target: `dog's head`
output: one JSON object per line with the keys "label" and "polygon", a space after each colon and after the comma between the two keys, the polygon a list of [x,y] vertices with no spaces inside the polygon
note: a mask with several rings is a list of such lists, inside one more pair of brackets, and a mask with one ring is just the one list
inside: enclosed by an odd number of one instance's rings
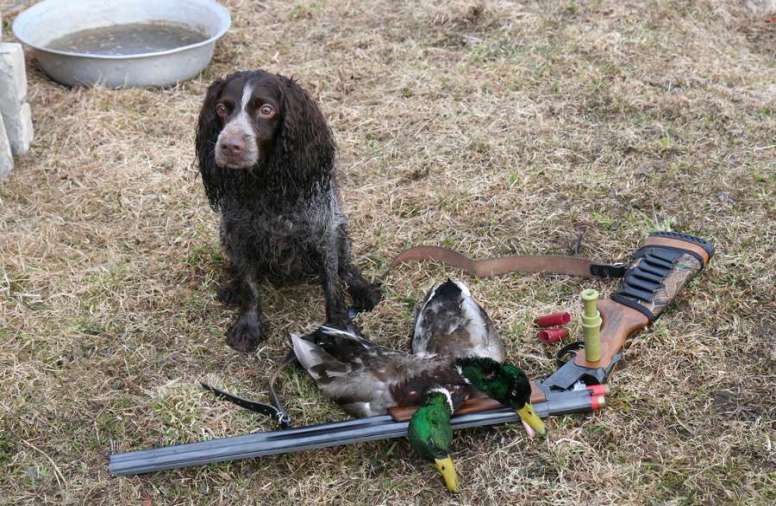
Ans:
{"label": "dog's head", "polygon": [[252,167],[261,160],[266,160],[272,151],[272,145],[283,114],[283,95],[278,77],[262,72],[236,74],[211,86],[213,94],[212,111],[218,119],[220,130],[215,143],[214,158],[217,165],[224,169],[246,169]]}
{"label": "dog's head", "polygon": [[211,205],[217,207],[226,194],[237,192],[249,192],[247,176],[251,174],[266,188],[297,189],[301,191],[313,183],[332,176],[335,147],[330,131],[320,110],[307,93],[292,79],[258,70],[247,72],[238,72],[213,82],[208,89],[199,117],[196,142],[200,168]]}

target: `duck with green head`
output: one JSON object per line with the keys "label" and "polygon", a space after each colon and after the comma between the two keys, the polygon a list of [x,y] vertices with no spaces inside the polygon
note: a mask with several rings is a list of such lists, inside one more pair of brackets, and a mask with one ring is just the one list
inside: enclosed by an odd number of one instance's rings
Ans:
{"label": "duck with green head", "polygon": [[452,438],[450,418],[457,407],[478,390],[507,405],[515,408],[522,419],[542,435],[545,431],[543,423],[529,405],[530,383],[523,372],[510,364],[502,364],[485,357],[452,359],[448,356],[408,354],[382,347],[369,341],[352,328],[321,327],[311,334],[291,337],[295,355],[323,393],[352,415],[359,417],[382,415],[391,407],[422,405],[410,421],[409,436],[413,448],[423,457],[433,462],[442,475],[449,490],[455,491],[459,488],[454,466],[447,452]]}
{"label": "duck with green head", "polygon": [[423,406],[417,410],[410,421],[408,429],[408,439],[415,452],[422,458],[432,463],[442,476],[446,486],[451,492],[458,492],[459,486],[457,475],[449,450],[452,440],[452,429],[450,421],[453,411],[453,405],[450,393],[442,387],[436,386],[427,390]]}
{"label": "duck with green head", "polygon": [[[452,440],[452,430],[450,419],[455,408],[451,393],[442,386],[434,386],[427,390],[423,405],[415,413],[410,421],[408,429],[408,437],[412,446],[419,455],[432,463],[442,476],[448,489],[452,492],[458,492],[458,480],[454,465],[449,453],[449,447]],[[531,392],[530,382],[522,370],[509,363],[500,364],[488,357],[456,359],[455,364],[461,375],[471,386],[504,404],[515,409],[522,420],[543,436],[546,432],[544,424],[534,411],[529,401]]]}

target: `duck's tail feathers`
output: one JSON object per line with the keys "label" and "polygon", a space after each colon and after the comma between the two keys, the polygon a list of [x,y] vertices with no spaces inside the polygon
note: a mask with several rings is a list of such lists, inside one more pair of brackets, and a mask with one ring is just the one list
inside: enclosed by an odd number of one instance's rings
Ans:
{"label": "duck's tail feathers", "polygon": [[355,327],[342,328],[331,326],[321,326],[312,333],[302,336],[292,334],[291,339],[294,353],[300,363],[316,381],[328,381],[331,377],[340,376],[351,371],[354,363],[360,363],[361,358],[380,352],[380,347],[360,335]]}
{"label": "duck's tail feathers", "polygon": [[361,335],[359,331],[356,327],[349,325],[344,328],[329,325],[325,325],[319,328],[312,335],[316,343],[320,344],[325,350],[333,353],[333,350],[350,350],[350,352],[360,352],[362,348],[368,350],[378,347],[377,345]]}
{"label": "duck's tail feathers", "polygon": [[462,298],[471,297],[470,291],[466,284],[461,281],[447,278],[447,281],[439,283],[436,285],[428,292],[424,302],[424,306],[433,301],[435,303],[443,303],[448,302],[458,303]]}
{"label": "duck's tail feathers", "polygon": [[461,296],[463,292],[462,286],[466,288],[462,283],[448,279],[447,281],[440,284],[435,288],[430,298],[431,299],[439,301],[446,300],[458,300]]}
{"label": "duck's tail feathers", "polygon": [[337,360],[312,341],[308,339],[311,336],[301,336],[296,334],[292,334],[291,339],[294,355],[303,368],[317,381],[322,379],[322,371],[338,362]]}

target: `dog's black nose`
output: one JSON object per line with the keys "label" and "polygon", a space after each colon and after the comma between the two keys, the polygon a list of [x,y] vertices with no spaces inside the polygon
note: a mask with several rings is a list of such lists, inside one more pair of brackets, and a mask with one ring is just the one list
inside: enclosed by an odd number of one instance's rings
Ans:
{"label": "dog's black nose", "polygon": [[221,148],[223,152],[227,155],[232,157],[241,155],[245,150],[245,144],[243,140],[237,139],[224,139],[221,144]]}

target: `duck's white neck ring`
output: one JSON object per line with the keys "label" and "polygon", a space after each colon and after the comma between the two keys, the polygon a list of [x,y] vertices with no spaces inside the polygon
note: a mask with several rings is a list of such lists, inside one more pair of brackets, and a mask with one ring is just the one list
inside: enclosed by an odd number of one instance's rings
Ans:
{"label": "duck's white neck ring", "polygon": [[441,393],[444,395],[450,411],[452,413],[454,410],[452,399],[450,392],[446,388],[442,387],[433,387],[426,390],[426,395],[433,393]]}

